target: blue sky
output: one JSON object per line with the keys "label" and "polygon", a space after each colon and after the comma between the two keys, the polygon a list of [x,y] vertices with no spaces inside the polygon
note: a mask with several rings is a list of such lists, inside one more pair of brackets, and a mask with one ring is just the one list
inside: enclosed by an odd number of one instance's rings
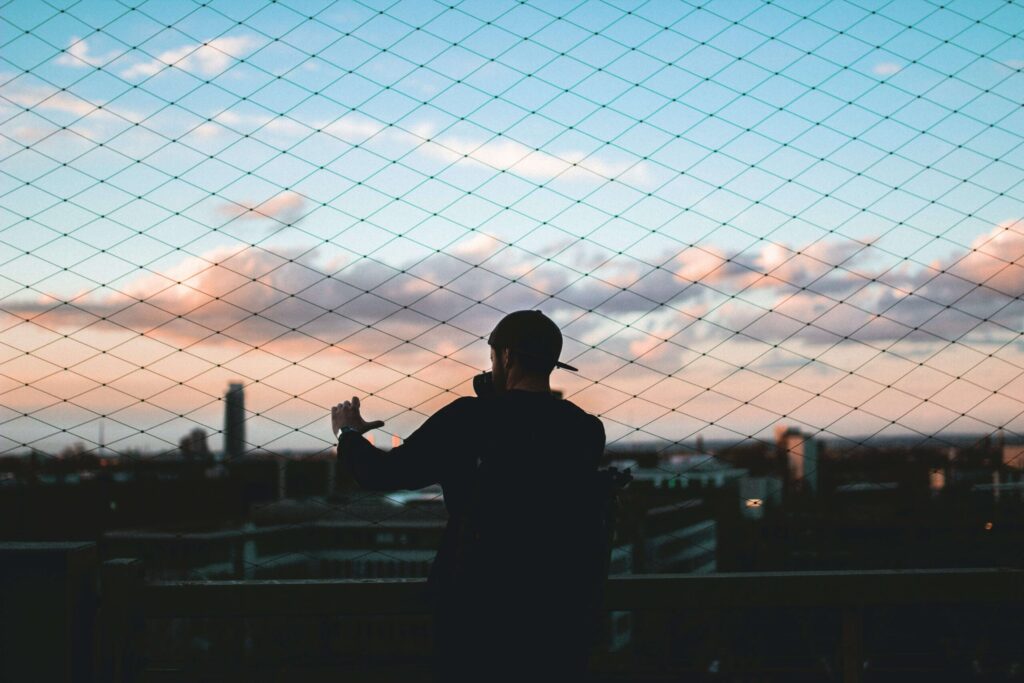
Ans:
{"label": "blue sky", "polygon": [[467,386],[468,376],[487,365],[483,335],[504,311],[539,306],[562,324],[581,376],[562,379],[568,394],[605,417],[612,438],[756,437],[785,420],[826,436],[902,432],[1021,430],[1024,396],[1019,340],[1024,162],[1024,42],[1011,28],[1024,25],[1024,4],[1000,2],[793,2],[501,3],[95,2],[12,2],[0,9],[0,374],[7,405],[0,450],[67,441],[67,432],[92,441],[102,414],[119,444],[152,447],[174,442],[193,424],[220,429],[219,397],[230,378],[248,383],[254,445],[313,447],[324,442],[317,411],[334,397],[359,392],[401,437]]}

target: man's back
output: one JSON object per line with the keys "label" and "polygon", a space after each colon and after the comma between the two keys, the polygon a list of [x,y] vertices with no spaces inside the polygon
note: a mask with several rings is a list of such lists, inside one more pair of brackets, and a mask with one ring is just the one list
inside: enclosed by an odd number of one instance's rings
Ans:
{"label": "man's back", "polygon": [[[557,535],[557,531],[568,528],[578,507],[582,478],[596,470],[604,448],[604,430],[600,422],[571,403],[540,392],[510,391],[488,399],[459,399],[444,410],[458,414],[465,427],[450,446],[452,458],[458,461],[440,478],[450,515],[476,525],[474,531],[487,534],[480,540],[480,549],[504,557],[502,565],[511,562],[536,567],[536,560],[508,547],[510,541],[541,543]],[[494,566],[485,571],[500,571],[502,567]]]}
{"label": "man's back", "polygon": [[604,447],[604,431],[600,421],[568,402],[540,392],[510,391],[491,398],[470,400],[467,412],[475,413],[474,437],[461,456],[469,466],[442,483],[447,499],[450,492],[459,503],[451,511],[450,528],[431,575],[437,601],[439,653],[444,661],[465,674],[493,678],[501,674],[526,673],[538,668],[583,666],[600,563],[602,519],[590,487]]}

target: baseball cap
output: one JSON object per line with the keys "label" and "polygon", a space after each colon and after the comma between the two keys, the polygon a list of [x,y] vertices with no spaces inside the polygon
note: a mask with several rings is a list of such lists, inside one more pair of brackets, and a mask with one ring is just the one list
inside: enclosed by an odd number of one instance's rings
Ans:
{"label": "baseball cap", "polygon": [[557,325],[539,310],[521,310],[506,315],[497,325],[488,338],[489,345],[498,348],[506,348],[550,361],[555,367],[578,372],[577,368],[559,361],[562,345],[562,335]]}

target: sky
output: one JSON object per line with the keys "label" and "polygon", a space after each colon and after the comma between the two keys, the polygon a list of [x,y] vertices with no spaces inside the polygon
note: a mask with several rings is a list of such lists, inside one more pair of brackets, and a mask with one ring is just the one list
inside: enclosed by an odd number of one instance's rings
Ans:
{"label": "sky", "polygon": [[470,377],[488,367],[487,334],[504,313],[523,308],[542,309],[564,329],[563,358],[581,372],[557,372],[552,384],[604,420],[609,440],[769,439],[776,423],[793,424],[823,438],[861,439],[874,434],[1024,433],[1024,146],[1024,38],[1024,2],[1003,2],[647,2],[149,2],[13,0],[0,10],[0,455],[33,447],[54,451],[75,440],[95,449],[102,421],[109,450],[167,449],[198,425],[220,449],[224,391],[232,380],[246,384],[247,438],[253,449],[319,449],[330,445],[327,406],[358,394],[368,418],[388,422],[377,442],[408,436],[431,412],[471,390]]}

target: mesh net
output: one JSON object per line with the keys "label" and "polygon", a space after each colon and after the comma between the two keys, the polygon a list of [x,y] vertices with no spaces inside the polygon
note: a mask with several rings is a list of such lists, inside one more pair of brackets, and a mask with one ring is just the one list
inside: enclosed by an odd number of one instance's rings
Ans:
{"label": "mesh net", "polygon": [[[777,444],[776,425],[800,427],[787,449],[821,438],[842,449],[888,436],[953,445],[955,435],[1018,437],[1024,428],[1024,359],[1021,354],[1024,216],[1024,75],[1024,6],[1016,2],[622,2],[51,2],[12,0],[0,13],[0,453],[57,453],[78,441],[86,452],[135,458],[179,448],[181,436],[198,427],[210,434],[209,449],[224,450],[224,393],[231,382],[245,386],[243,454],[271,452],[287,458],[333,447],[325,408],[357,394],[368,418],[386,420],[377,444],[407,436],[435,410],[471,390],[471,376],[488,367],[487,333],[504,313],[539,308],[560,324],[566,340],[562,358],[581,372],[555,374],[556,389],[604,421],[610,448],[646,440],[665,453],[700,453],[694,441]],[[700,458],[663,470],[676,479],[707,460]]]}

